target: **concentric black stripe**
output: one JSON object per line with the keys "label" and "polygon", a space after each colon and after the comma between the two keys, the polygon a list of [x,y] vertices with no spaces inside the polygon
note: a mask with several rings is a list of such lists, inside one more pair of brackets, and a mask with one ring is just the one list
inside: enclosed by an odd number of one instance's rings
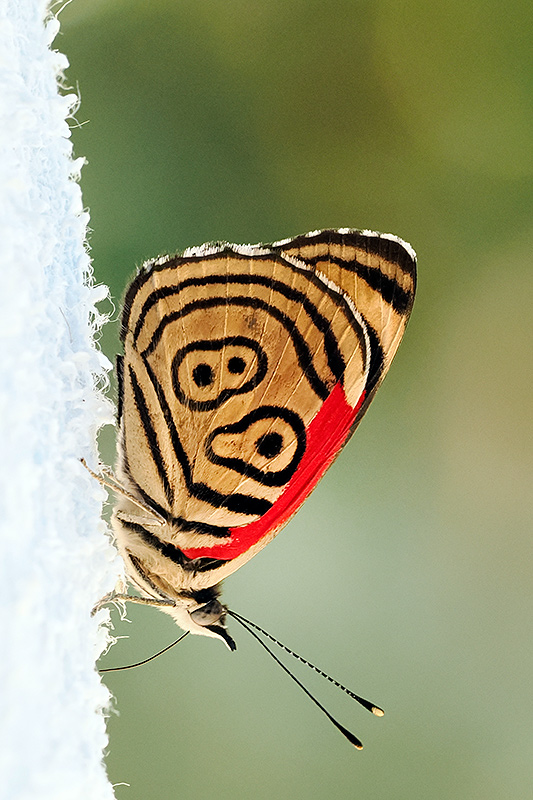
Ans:
{"label": "concentric black stripe", "polygon": [[[377,333],[371,325],[365,319],[368,337],[370,342],[370,360],[368,376],[365,386],[365,392],[367,397],[374,392],[383,376],[385,365],[383,348]],[[365,408],[369,404],[366,403]]]}
{"label": "concentric black stripe", "polygon": [[350,261],[327,254],[304,259],[312,267],[325,262],[335,264],[350,272],[354,272],[367,283],[370,288],[378,292],[384,301],[392,306],[397,313],[404,315],[411,311],[415,294],[402,288],[396,280],[386,275],[378,267],[370,267],[361,263],[356,260]]}
{"label": "concentric black stripe", "polygon": [[[154,500],[136,481],[132,474],[126,449],[123,441],[122,440],[121,449],[121,467],[128,477],[132,485],[132,487],[146,506],[154,511],[167,521],[171,520],[168,509],[163,507]],[[124,441],[124,430],[121,428],[120,435]]]}
{"label": "concentric black stripe", "polygon": [[[335,368],[335,364],[343,361],[330,328],[330,320],[323,316],[306,294],[280,281],[267,276],[237,273],[205,276],[201,278],[191,278],[174,285],[162,287],[154,290],[146,300],[137,319],[134,331],[134,342],[137,342],[147,315],[153,306],[163,299],[177,295],[189,288],[202,288],[209,285],[255,285],[267,288],[302,306],[318,330],[326,337],[331,338],[331,342],[326,342],[327,355],[333,359],[330,368],[337,378],[342,374],[343,364],[340,372]],[[298,269],[281,258],[283,265],[304,276],[311,283],[332,300],[342,309],[349,325],[354,329],[364,351],[364,337],[345,298],[337,292],[333,292],[321,279],[309,272]],[[261,258],[254,258],[254,260],[272,260],[272,256]]]}
{"label": "concentric black stripe", "polygon": [[[219,307],[235,306],[264,310],[285,327],[293,343],[299,364],[310,386],[320,399],[324,400],[328,397],[330,390],[326,383],[319,377],[313,364],[313,358],[304,338],[294,326],[294,321],[274,306],[256,297],[235,296],[226,298],[215,297],[194,301],[186,305],[181,309],[167,315],[162,319],[154,333],[148,346],[141,354],[145,361],[153,352],[159,343],[165,329],[170,324],[195,311]],[[338,345],[332,331],[328,328],[324,334],[326,351],[330,368],[338,380],[343,374],[345,365],[339,350]]]}
{"label": "concentric black stripe", "polygon": [[199,521],[189,520],[182,517],[177,517],[170,515],[168,517],[168,522],[176,527],[179,531],[186,532],[190,532],[204,534],[217,537],[218,538],[225,538],[230,536],[230,528],[223,526],[219,526],[213,525]]}
{"label": "concentric black stripe", "polygon": [[[160,555],[185,569],[197,572],[209,571],[225,564],[224,560],[209,558],[188,559],[180,549],[168,542],[164,542],[152,532],[148,530],[141,525],[130,521],[121,520],[121,524],[129,531],[137,534],[145,544],[157,551]],[[146,576],[143,569],[139,569],[140,572],[143,577],[155,591],[161,592]],[[138,561],[139,559],[133,556]]]}
{"label": "concentric black stripe", "polygon": [[129,364],[129,375],[134,395],[135,404],[142,424],[144,433],[149,447],[152,458],[158,472],[169,505],[172,506],[173,500],[173,489],[169,481],[167,474],[166,467],[162,458],[157,436],[143,392],[136,377],[134,369]]}
{"label": "concentric black stripe", "polygon": [[[266,244],[257,246],[259,252],[250,254],[236,251],[233,245],[225,243],[213,243],[214,252],[190,257],[178,256],[170,256],[166,260],[158,259],[159,263],[147,262],[141,269],[130,285],[124,299],[121,332],[121,338],[123,342],[129,329],[129,320],[137,293],[154,272],[178,268],[182,265],[202,260],[206,261],[228,257],[241,260],[269,260],[280,258],[286,266],[297,269],[292,262],[288,262],[282,257],[285,252],[316,245],[335,245],[355,247],[393,263],[413,280],[413,295],[416,287],[416,261],[404,246],[397,240],[378,234],[373,235],[356,230],[343,232],[333,229],[326,229],[313,235],[304,234],[282,244]],[[302,254],[296,256],[304,263],[309,263],[308,259]]]}
{"label": "concentric black stripe", "polygon": [[125,294],[122,306],[122,312],[120,336],[121,341],[124,342],[129,328],[129,319],[134,302],[137,294],[140,289],[149,278],[152,272],[152,270],[143,265],[129,285]]}
{"label": "concentric black stripe", "polygon": [[196,482],[191,484],[188,488],[191,494],[198,499],[208,503],[216,508],[225,508],[236,513],[253,516],[261,516],[267,512],[272,506],[271,502],[265,499],[234,492],[228,495],[219,492],[209,487],[203,483]]}
{"label": "concentric black stripe", "polygon": [[[285,252],[289,250],[304,248],[314,245],[333,245],[353,247],[360,249],[394,264],[405,273],[414,278],[416,270],[416,262],[406,248],[398,241],[379,234],[373,235],[367,234],[354,230],[344,233],[334,229],[327,229],[314,235],[304,234],[296,237],[292,240],[282,245],[269,245],[274,252]],[[298,254],[299,258],[306,263],[310,262],[305,256]]]}
{"label": "concentric black stripe", "polygon": [[[246,477],[250,477],[263,486],[284,486],[295,473],[306,449],[306,433],[305,426],[301,418],[294,412],[283,407],[275,406],[260,406],[250,412],[234,423],[227,424],[212,431],[205,441],[205,448],[207,456],[212,463],[230,468]],[[229,433],[243,433],[252,423],[262,419],[280,419],[287,423],[293,431],[297,444],[295,452],[289,464],[283,469],[275,471],[258,469],[251,464],[239,458],[218,456],[212,449],[212,445],[217,436]]]}
{"label": "concentric black stripe", "polygon": [[117,421],[119,424],[122,417],[123,406],[124,384],[123,374],[124,372],[124,355],[117,355],[116,358],[117,391],[118,400],[117,401]]}
{"label": "concentric black stripe", "polygon": [[[256,340],[242,336],[232,336],[220,339],[196,340],[178,349],[172,360],[171,374],[174,392],[179,401],[191,409],[199,411],[209,411],[218,408],[228,399],[233,396],[246,393],[256,387],[266,376],[268,369],[268,358],[266,353]],[[194,400],[184,392],[179,380],[179,367],[189,353],[197,351],[211,352],[223,349],[228,346],[247,348],[252,351],[257,359],[257,367],[252,376],[237,388],[229,389],[222,389],[216,397],[209,400]]]}

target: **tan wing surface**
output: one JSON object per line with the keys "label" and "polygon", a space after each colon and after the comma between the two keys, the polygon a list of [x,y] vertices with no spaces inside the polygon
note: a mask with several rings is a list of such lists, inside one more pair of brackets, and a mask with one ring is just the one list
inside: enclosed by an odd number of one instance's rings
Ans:
{"label": "tan wing surface", "polygon": [[203,258],[178,258],[152,270],[136,291],[130,304],[124,340],[123,397],[124,450],[128,473],[159,507],[170,510],[175,517],[221,526],[241,525],[261,516],[274,503],[299,464],[305,431],[333,387],[349,369],[352,395],[359,397],[366,380],[368,345],[363,327],[341,291],[327,284],[309,268],[272,253],[255,252],[252,256],[229,249]]}
{"label": "tan wing surface", "polygon": [[[349,230],[317,232],[267,246],[213,245],[187,251],[183,255],[150,262],[133,282],[126,297],[123,321],[124,358],[122,363],[119,473],[128,488],[170,520],[165,534],[174,551],[139,529],[138,547],[160,560],[188,581],[207,586],[237,568],[280,529],[314,485],[357,424],[389,366],[400,341],[413,303],[416,277],[414,253],[409,246],[392,236]],[[219,561],[230,532],[250,525],[277,508],[271,529],[224,561]],[[196,579],[180,561],[180,551],[213,554],[212,575],[205,570]],[[312,420],[323,421],[326,401],[340,385],[344,401],[342,416],[334,411],[321,438]],[[287,504],[285,490],[291,484],[294,498]],[[292,480],[298,471],[298,487]],[[315,437],[309,449],[309,434]]]}

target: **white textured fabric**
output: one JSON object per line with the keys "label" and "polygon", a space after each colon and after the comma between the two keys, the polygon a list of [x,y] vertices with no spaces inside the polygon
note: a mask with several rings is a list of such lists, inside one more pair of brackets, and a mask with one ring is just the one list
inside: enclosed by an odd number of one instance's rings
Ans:
{"label": "white textured fabric", "polygon": [[107,542],[100,514],[105,492],[79,464],[80,456],[95,464],[95,431],[111,418],[111,409],[96,387],[105,385],[108,362],[95,348],[92,338],[101,321],[93,305],[107,293],[93,286],[84,240],[88,216],[83,210],[80,188],[73,178],[82,163],[73,161],[67,119],[75,98],[58,93],[56,77],[68,62],[50,47],[59,26],[54,19],[45,24],[47,9],[45,0],[0,0],[0,592],[0,799],[5,800],[105,800],[114,796],[101,761],[107,735],[101,709],[110,699],[94,669],[94,658],[105,645],[106,636],[89,614],[92,604],[113,585],[120,570],[113,549]]}

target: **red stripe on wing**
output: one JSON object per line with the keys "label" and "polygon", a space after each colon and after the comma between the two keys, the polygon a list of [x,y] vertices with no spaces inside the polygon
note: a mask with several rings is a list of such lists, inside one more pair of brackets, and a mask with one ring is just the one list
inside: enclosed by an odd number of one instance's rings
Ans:
{"label": "red stripe on wing", "polygon": [[348,404],[342,384],[338,382],[307,429],[307,444],[305,453],[296,472],[290,480],[285,490],[272,507],[260,519],[243,526],[232,528],[230,538],[213,546],[193,548],[183,551],[188,558],[209,557],[226,560],[232,559],[242,554],[259,541],[268,533],[283,527],[294,514],[321,478],[343,445],[364,399],[365,393],[362,394],[355,408]]}

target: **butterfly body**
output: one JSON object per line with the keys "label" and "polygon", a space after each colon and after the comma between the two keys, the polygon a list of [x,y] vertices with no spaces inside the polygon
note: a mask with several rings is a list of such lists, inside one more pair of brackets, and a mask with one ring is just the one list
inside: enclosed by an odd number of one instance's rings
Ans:
{"label": "butterfly body", "polygon": [[317,483],[355,429],[388,368],[402,336],[414,300],[416,260],[411,247],[393,236],[345,229],[315,232],[266,246],[207,245],[147,263],[127,291],[122,326],[124,356],[119,358],[119,437],[117,474],[122,484],[146,509],[146,514],[126,497],[119,497],[112,522],[129,578],[144,596],[174,602],[167,610],[184,629],[229,640],[224,628],[224,608],[217,599],[219,583],[262,549],[285,525]]}

